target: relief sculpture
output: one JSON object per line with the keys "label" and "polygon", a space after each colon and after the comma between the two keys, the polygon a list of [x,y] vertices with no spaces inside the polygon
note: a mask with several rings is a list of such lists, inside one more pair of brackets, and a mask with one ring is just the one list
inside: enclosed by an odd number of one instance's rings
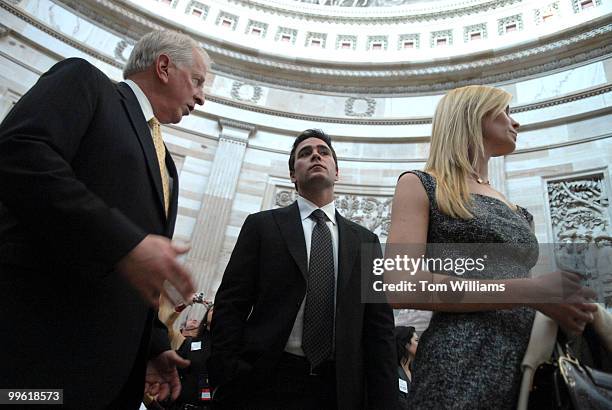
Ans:
{"label": "relief sculpture", "polygon": [[552,181],[548,183],[548,192],[550,212],[555,245],[555,257],[557,265],[560,269],[580,273],[585,278],[585,282],[598,293],[598,300],[605,302],[608,308],[612,306],[612,238],[609,202],[605,187],[605,180],[603,174],[595,175],[558,181]]}

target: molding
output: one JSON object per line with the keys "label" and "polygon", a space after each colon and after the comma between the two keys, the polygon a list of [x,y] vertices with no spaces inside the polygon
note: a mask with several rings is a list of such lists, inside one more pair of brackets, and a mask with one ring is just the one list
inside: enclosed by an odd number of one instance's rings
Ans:
{"label": "molding", "polygon": [[[217,96],[207,96],[208,99],[223,105],[270,115],[317,122],[364,125],[418,125],[431,123],[431,118],[386,119],[325,117],[310,115],[282,112],[277,110],[255,106],[237,101],[233,101]],[[103,54],[52,29],[26,13],[4,2],[0,2],[0,7],[15,15],[38,29],[63,42],[114,67],[123,68],[123,63]],[[561,104],[606,93],[612,91],[612,84],[607,84],[587,91],[532,104],[511,108],[513,113],[538,109]],[[612,32],[612,22],[592,30],[587,33],[582,33],[578,37],[586,35],[593,32],[606,33]],[[566,59],[561,59],[553,63],[542,64],[545,70],[550,71],[556,66],[561,66],[568,69]],[[599,49],[579,54],[588,60],[594,60]],[[471,82],[484,83],[489,83],[481,78]],[[612,53],[612,43],[605,47]],[[445,85],[457,86],[462,84],[445,83]],[[96,1],[106,3],[106,0],[98,0]],[[16,36],[23,37],[16,32]],[[399,87],[393,87],[395,91]],[[9,29],[10,34],[14,31]],[[465,79],[464,83],[469,82]]]}
{"label": "molding", "polygon": [[19,59],[14,58],[12,55],[8,54],[3,51],[0,51],[0,56],[13,63],[41,77],[44,72],[26,63]]}
{"label": "molding", "polygon": [[269,115],[286,118],[317,122],[345,124],[368,125],[418,125],[431,123],[431,117],[404,119],[378,119],[327,117],[313,115],[284,112],[273,109],[241,103],[236,101],[213,95],[207,95],[205,100],[214,102],[223,105]]}
{"label": "molding", "polygon": [[4,24],[0,23],[0,38],[2,38],[6,36],[10,33],[10,29],[6,26]]}
{"label": "molding", "polygon": [[0,8],[7,10],[10,13],[23,20],[30,25],[76,49],[101,61],[115,67],[122,69],[124,65],[122,62],[102,53],[97,50],[71,38],[58,31],[53,29],[34,17],[21,10],[2,1],[0,1]]}
{"label": "molding", "polygon": [[[338,156],[338,161],[347,162],[375,163],[421,163],[425,164],[428,158],[368,158],[364,157],[360,158],[354,157],[344,157]],[[289,151],[278,149],[271,148],[267,147],[255,147],[250,144],[249,149],[255,150],[279,154],[285,155],[289,155]],[[334,138],[334,141],[338,141],[338,140]]]}
{"label": "molding", "polygon": [[[396,68],[389,64],[381,68],[374,65],[354,69],[319,67],[267,59],[257,56],[248,55],[219,46],[209,45],[205,47],[208,51],[229,57],[240,62],[230,61],[226,64],[219,62],[214,65],[217,70],[231,76],[292,90],[306,90],[354,94],[402,94],[439,92],[463,86],[475,84],[498,84],[557,70],[563,69],[612,54],[612,22],[588,31],[549,43],[542,44],[537,39],[534,44],[541,44],[535,47],[498,55],[488,52],[481,53],[466,61],[448,64],[442,64],[431,62],[418,68]],[[279,76],[255,74],[243,69],[247,63],[266,66],[270,72],[285,72],[298,78],[284,78]],[[523,64],[527,58],[546,62],[510,71],[506,70],[513,64]],[[610,41],[597,47],[581,46],[581,43],[607,37]],[[568,57],[552,58],[555,51],[567,51],[568,48],[575,48],[576,53]],[[387,83],[394,81],[393,85],[376,85],[375,81]],[[550,61],[546,61],[544,54],[552,55]],[[303,78],[314,79],[319,81],[304,81]],[[401,85],[402,82],[415,83],[412,85]],[[336,84],[338,79],[345,84]]]}
{"label": "molding", "polygon": [[[307,90],[355,94],[380,94],[433,93],[475,83],[498,84],[565,68],[607,55],[612,54],[612,15],[606,15],[578,26],[518,44],[511,49],[500,52],[490,49],[473,54],[454,57],[450,60],[433,60],[423,63],[405,63],[399,62],[379,64],[310,61],[267,54],[255,49],[245,48],[243,44],[234,44],[209,38],[187,26],[182,26],[121,0],[113,2],[106,0],[51,0],[73,10],[80,15],[117,33],[121,36],[129,36],[132,41],[151,29],[172,28],[187,32],[199,41],[213,58],[213,72],[224,73],[241,81],[249,80],[293,90]],[[261,5],[248,0],[230,0],[252,7]],[[489,5],[506,3],[503,1],[490,1]],[[523,67],[510,72],[506,71],[513,66]],[[374,17],[368,16],[366,20],[371,21]],[[326,23],[331,22],[326,15]]]}
{"label": "molding", "polygon": [[[578,140],[540,146],[531,148],[519,149],[508,155],[506,157],[541,151],[546,151],[558,148],[588,143],[590,142],[612,138],[612,134],[604,134],[596,136],[584,138]],[[427,157],[419,158],[385,158],[347,157],[339,156],[337,161],[351,162],[374,163],[427,163]],[[284,150],[266,147],[254,146],[250,145],[249,149],[255,150],[286,155],[288,155],[288,151]],[[407,143],[405,141],[398,141],[398,145]],[[334,141],[339,141],[339,138],[334,138]],[[425,139],[428,143],[429,138]]]}
{"label": "molding", "polygon": [[248,123],[236,120],[230,119],[220,118],[219,121],[219,125],[222,127],[231,127],[252,132],[256,129],[255,125]]}
{"label": "molding", "polygon": [[612,133],[609,133],[596,136],[588,137],[577,140],[562,142],[563,143],[550,144],[543,146],[521,149],[515,151],[507,156],[511,156],[534,152],[551,150],[553,149],[560,148],[587,143],[594,141],[602,140],[612,138]]}
{"label": "molding", "polygon": [[[248,139],[256,132],[257,128],[255,125],[248,123],[232,119],[222,118],[218,118],[218,122],[221,129],[219,140],[230,140],[245,144]],[[225,128],[232,128],[237,129],[242,131],[246,131],[245,135],[241,137],[230,135],[234,133],[230,133],[226,132]]]}
{"label": "molding", "polygon": [[539,102],[518,106],[511,109],[511,113],[517,113],[541,109],[576,101],[607,93],[612,92],[612,83],[609,83],[602,86],[595,87],[578,93],[562,96]]}
{"label": "molding", "polygon": [[[386,125],[390,126],[403,125],[416,125],[431,124],[433,117],[397,118],[387,119],[383,118],[377,119],[347,117],[349,118],[333,117],[328,117],[313,115],[285,112],[269,108],[247,104],[213,95],[207,95],[205,99],[223,105],[268,115],[315,122],[345,124],[366,125]],[[510,111],[512,114],[536,110],[581,100],[587,98],[612,92],[612,83],[604,85],[573,94],[555,98],[548,100],[519,106],[511,107]]]}
{"label": "molding", "polygon": [[[307,21],[314,21],[328,24],[332,19],[334,23],[365,25],[401,24],[433,21],[460,17],[474,14],[522,2],[522,0],[502,0],[484,1],[479,4],[453,8],[433,10],[429,8],[420,10],[415,7],[404,7],[400,10],[401,14],[397,12],[397,8],[389,8],[386,13],[398,13],[393,15],[375,15],[372,8],[334,7],[326,14],[323,9],[307,8],[300,4],[300,9],[297,9],[298,5],[290,3],[296,8],[284,7],[252,0],[227,0],[231,3],[270,14]],[[341,14],[333,15],[331,10]]]}

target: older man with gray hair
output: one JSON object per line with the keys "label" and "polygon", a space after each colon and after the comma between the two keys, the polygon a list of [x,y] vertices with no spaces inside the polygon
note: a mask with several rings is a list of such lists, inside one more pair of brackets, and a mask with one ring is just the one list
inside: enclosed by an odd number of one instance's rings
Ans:
{"label": "older man with gray hair", "polygon": [[82,409],[138,409],[146,377],[148,392],[160,398],[179,396],[180,386],[175,366],[188,364],[170,350],[165,329],[156,318],[154,308],[169,283],[187,301],[195,289],[189,274],[175,258],[188,250],[171,242],[177,213],[178,181],[176,167],[162,140],[160,124],[176,123],[204,102],[203,87],[210,59],[198,44],[186,35],[168,31],[149,32],[135,45],[124,72],[125,81],[115,84],[88,61],[72,57],[56,64],[21,98],[0,126],[0,309],[3,313],[0,334],[0,387],[15,389],[62,389],[65,408]]}

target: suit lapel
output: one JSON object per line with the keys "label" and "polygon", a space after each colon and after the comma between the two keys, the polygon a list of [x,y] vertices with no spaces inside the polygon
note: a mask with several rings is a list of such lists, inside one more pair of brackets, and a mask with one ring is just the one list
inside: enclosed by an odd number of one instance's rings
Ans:
{"label": "suit lapel", "polygon": [[274,214],[276,220],[284,240],[291,254],[305,279],[307,280],[308,276],[306,259],[307,259],[306,247],[299,209],[296,201],[291,205],[277,210]]}
{"label": "suit lapel", "polygon": [[137,99],[132,91],[126,83],[118,83],[117,88],[122,98],[122,102],[143,150],[148,168],[149,175],[153,182],[157,192],[158,202],[162,214],[165,219],[165,214],[163,196],[163,191],[160,171],[157,159],[157,157],[150,130],[147,124]]}
{"label": "suit lapel", "polygon": [[341,296],[349,281],[352,272],[356,257],[358,253],[360,244],[358,237],[347,221],[336,211],[336,218],[338,226],[338,251],[339,255],[338,260],[339,264],[338,269],[338,284],[337,288],[338,296]]}

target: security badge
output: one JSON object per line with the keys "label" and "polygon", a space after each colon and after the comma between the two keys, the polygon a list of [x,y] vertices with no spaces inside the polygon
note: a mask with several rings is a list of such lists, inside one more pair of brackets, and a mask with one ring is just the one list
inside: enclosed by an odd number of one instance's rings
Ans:
{"label": "security badge", "polygon": [[408,393],[408,385],[406,381],[399,378],[399,390],[404,393]]}
{"label": "security badge", "polygon": [[199,376],[198,385],[200,393],[199,401],[211,401],[212,396],[211,393],[211,389],[209,383],[208,377],[207,373]]}

